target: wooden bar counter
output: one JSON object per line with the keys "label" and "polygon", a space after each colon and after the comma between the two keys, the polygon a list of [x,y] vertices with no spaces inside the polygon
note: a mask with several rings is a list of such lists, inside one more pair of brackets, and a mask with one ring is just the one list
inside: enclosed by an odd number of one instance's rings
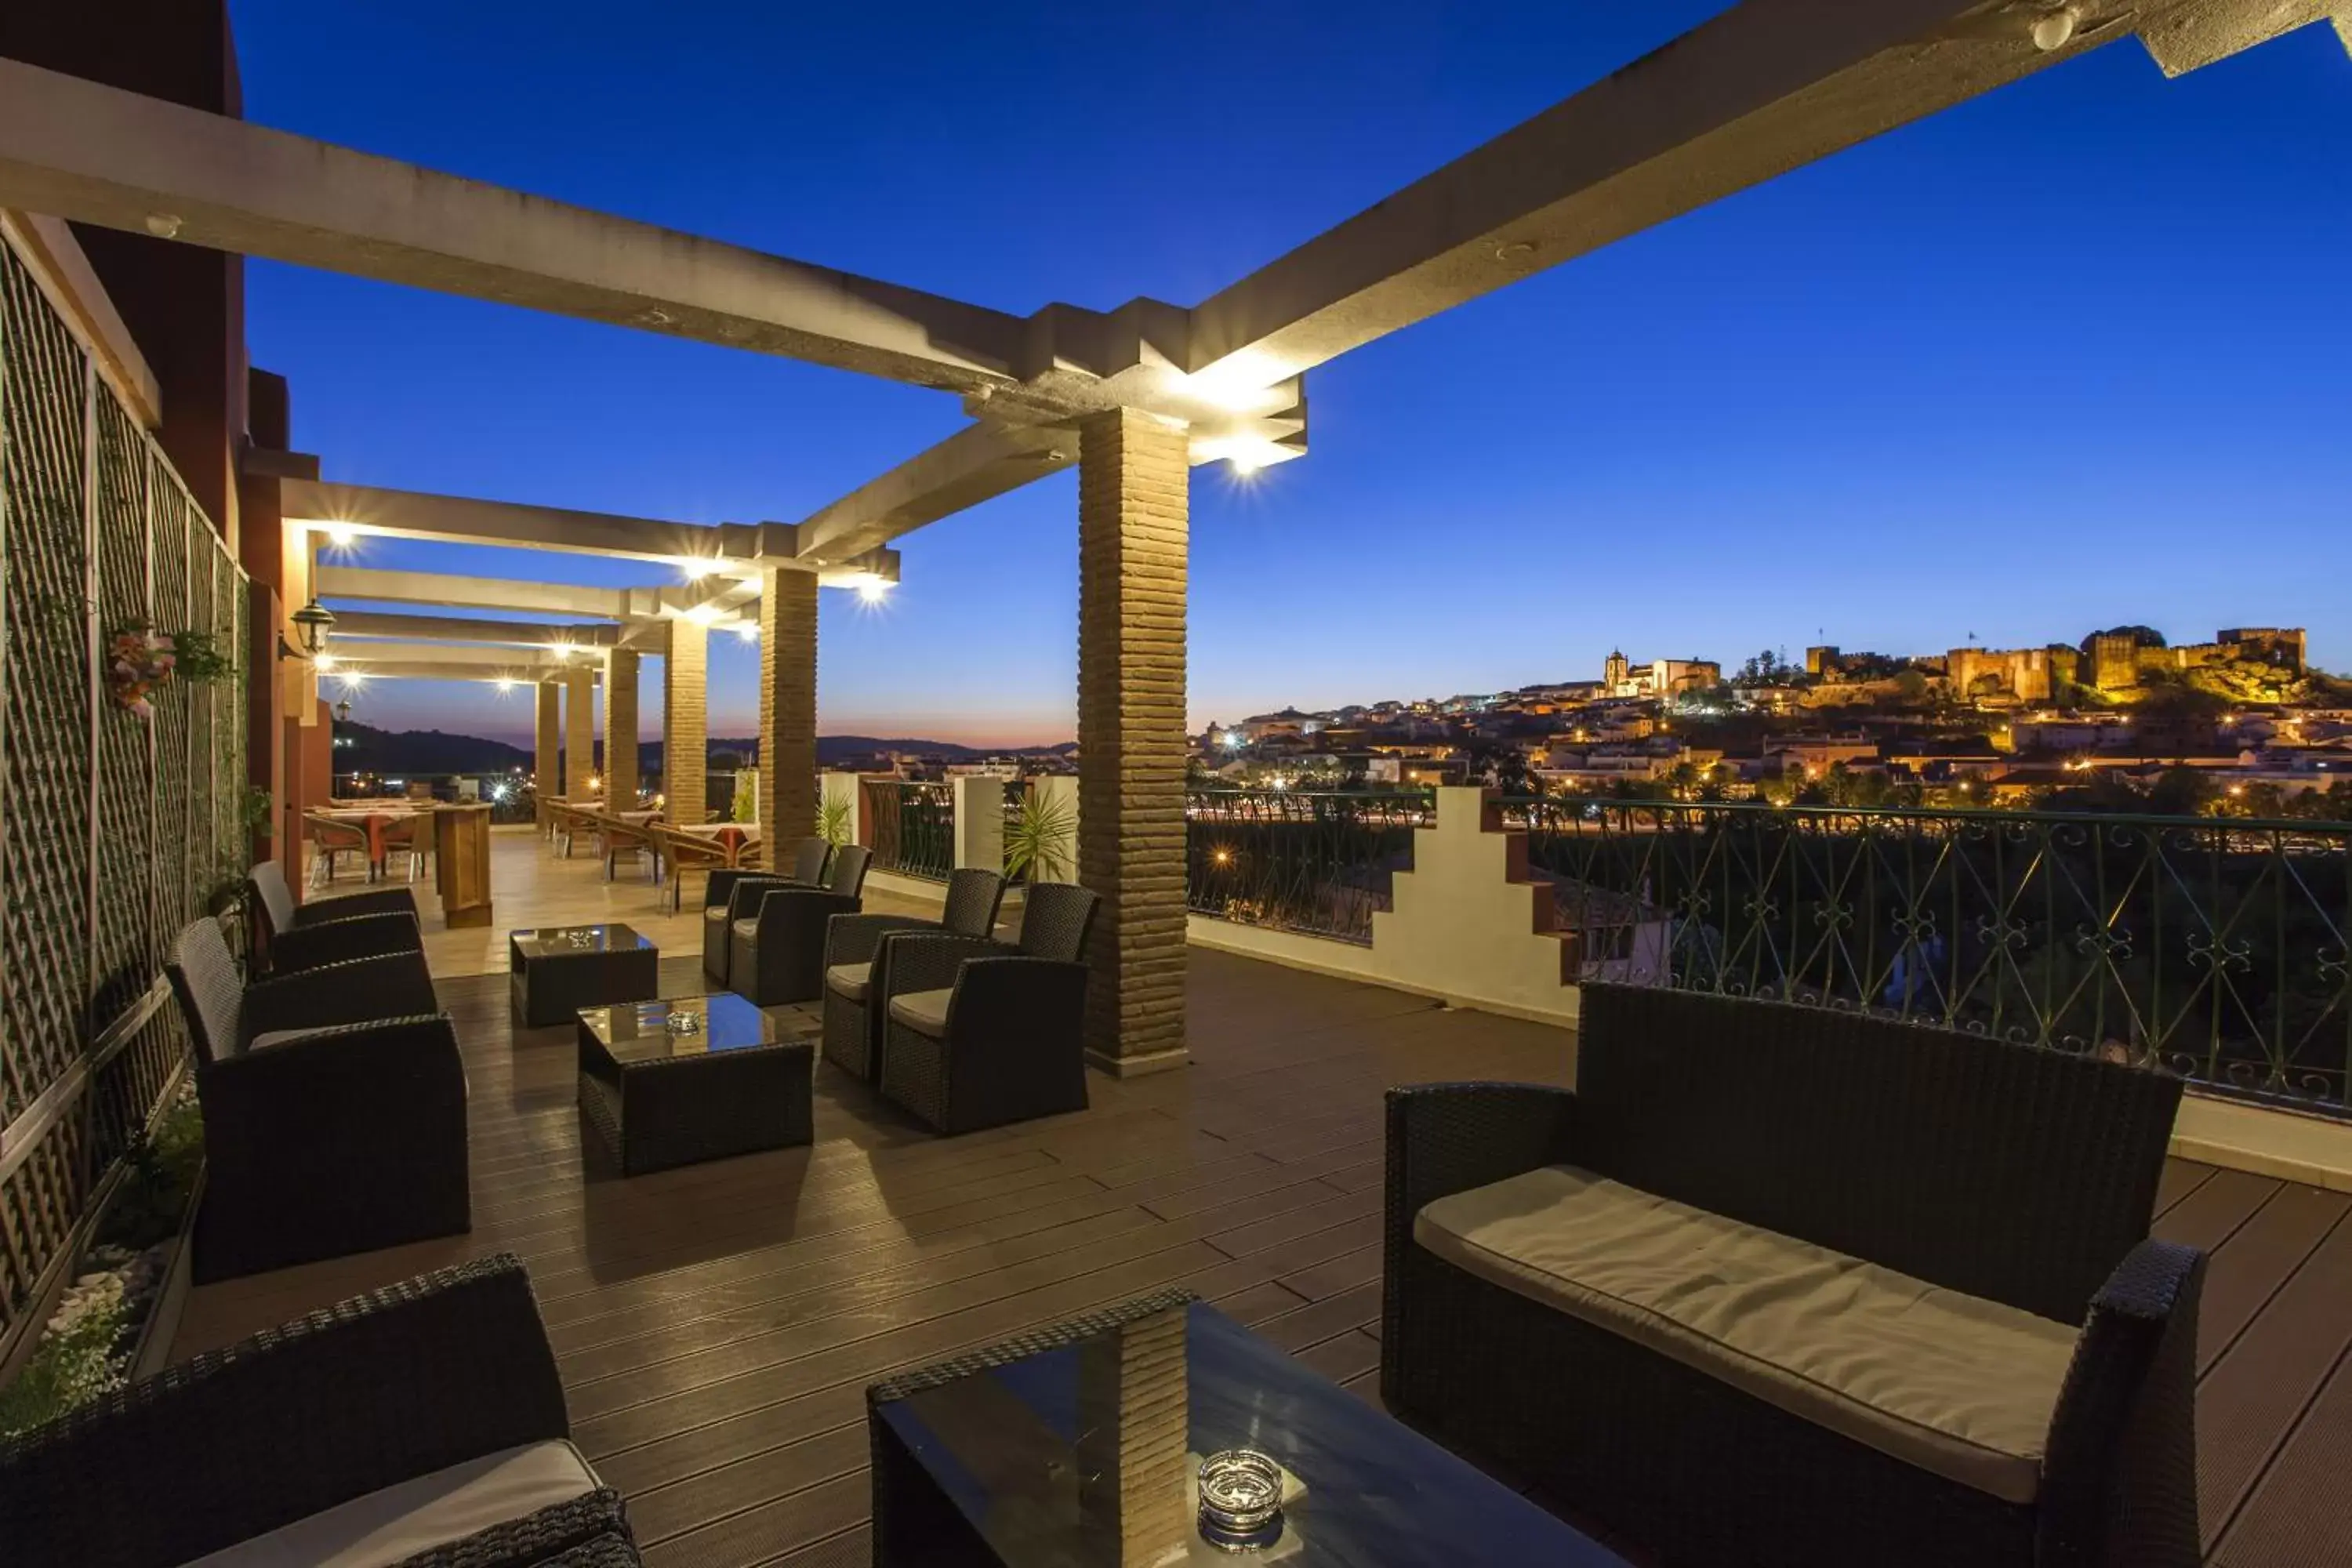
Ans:
{"label": "wooden bar counter", "polygon": [[446,926],[451,929],[488,926],[493,920],[490,873],[490,805],[442,805],[433,813],[437,889],[440,894]]}

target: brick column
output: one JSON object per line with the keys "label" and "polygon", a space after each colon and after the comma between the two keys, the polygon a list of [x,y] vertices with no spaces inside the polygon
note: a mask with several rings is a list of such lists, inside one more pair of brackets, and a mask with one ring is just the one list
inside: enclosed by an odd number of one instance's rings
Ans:
{"label": "brick column", "polygon": [[1185,647],[1189,475],[1186,435],[1138,410],[1118,410],[1088,417],[1081,426],[1079,503],[1080,565],[1077,740],[1079,753],[1078,878],[1103,899],[1092,934],[1086,1037],[1089,1060],[1120,1077],[1185,1064]]}
{"label": "brick column", "polygon": [[708,626],[699,622],[681,617],[670,622],[667,655],[664,662],[664,787],[669,821],[681,825],[700,823],[707,817],[707,771]]}
{"label": "brick column", "polygon": [[564,672],[564,776],[566,798],[578,802],[590,799],[589,779],[595,774],[593,742],[593,670],[583,664]]}
{"label": "brick column", "polygon": [[[559,759],[561,742],[561,687],[553,680],[541,680],[536,687],[536,749],[534,760],[534,786],[537,798],[543,801],[562,796],[562,778]],[[540,820],[543,831],[548,824],[543,812]]]}
{"label": "brick column", "polygon": [[761,688],[759,819],[768,841],[779,856],[793,843],[814,832],[817,819],[816,778],[816,702],[818,637],[818,591],[815,573],[788,569],[767,569],[762,574],[761,610]]}
{"label": "brick column", "polygon": [[604,767],[605,796],[613,810],[633,809],[636,804],[639,781],[638,744],[640,656],[635,649],[614,648],[607,650],[604,666]]}
{"label": "brick column", "polygon": [[1184,1560],[1194,1521],[1185,1509],[1189,1403],[1186,1351],[1187,1312],[1182,1308],[1162,1311],[1080,1344],[1077,1367],[1079,1537],[1087,1561],[1125,1564]]}

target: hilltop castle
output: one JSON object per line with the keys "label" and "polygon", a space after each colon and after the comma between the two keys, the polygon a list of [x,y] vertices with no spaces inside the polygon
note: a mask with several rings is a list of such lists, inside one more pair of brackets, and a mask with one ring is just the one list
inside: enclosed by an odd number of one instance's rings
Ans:
{"label": "hilltop castle", "polygon": [[[2213,642],[2169,647],[2145,639],[2137,629],[2093,633],[2079,646],[2058,645],[2016,649],[1954,647],[1944,655],[1909,659],[1907,667],[1948,682],[1954,696],[2047,702],[2079,686],[2113,696],[2137,691],[2148,677],[2224,665],[2256,665],[2282,679],[2299,679],[2305,671],[2305,632],[2301,628],[2242,627],[2220,630]],[[1808,647],[1805,668],[1818,680],[1833,683],[1858,675],[1864,660],[1882,664],[1871,656],[1845,656],[1834,645]]]}

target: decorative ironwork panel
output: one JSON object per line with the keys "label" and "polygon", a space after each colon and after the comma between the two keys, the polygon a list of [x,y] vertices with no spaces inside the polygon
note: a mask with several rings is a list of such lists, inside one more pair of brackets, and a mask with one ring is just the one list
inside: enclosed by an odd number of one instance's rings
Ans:
{"label": "decorative ironwork panel", "polygon": [[1861,811],[1725,803],[1599,804],[1509,803],[1512,822],[1530,828],[1530,866],[1554,881],[1562,927],[1578,944],[1583,976],[1769,997],[1916,1019],[2052,1047],[2163,1066],[2211,1089],[2341,1115],[2352,1114],[2352,984],[2346,943],[2352,928],[2352,825],[2017,812]]}
{"label": "decorative ironwork panel", "polygon": [[84,979],[89,964],[90,703],[84,546],[89,373],[78,345],[13,253],[0,266],[0,303],[5,310],[4,439],[5,536],[5,709],[0,709],[5,767],[0,773],[0,1125],[13,1118],[79,1056],[84,1029]]}
{"label": "decorative ironwork panel", "polygon": [[[147,990],[158,961],[150,937],[153,781],[152,734],[138,716],[108,702],[98,714],[97,820],[90,842],[97,859],[92,1028],[104,1029]],[[147,454],[144,438],[114,398],[102,396],[98,403],[97,506],[98,595],[100,632],[140,625],[148,616]]]}
{"label": "decorative ironwork panel", "polygon": [[866,781],[864,805],[872,817],[873,865],[911,876],[945,880],[953,869],[953,791],[949,784],[909,781]]}
{"label": "decorative ironwork panel", "polygon": [[1391,879],[1412,866],[1412,829],[1430,821],[1431,800],[1423,792],[1328,792],[1261,789],[1205,789],[1188,793],[1188,906],[1193,912],[1360,943],[1370,942],[1373,912],[1391,908]]}

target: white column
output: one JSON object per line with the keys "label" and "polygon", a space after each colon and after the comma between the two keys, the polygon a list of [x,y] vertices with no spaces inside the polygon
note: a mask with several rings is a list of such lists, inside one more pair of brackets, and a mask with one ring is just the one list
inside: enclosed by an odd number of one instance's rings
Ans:
{"label": "white column", "polygon": [[1001,873],[1003,866],[1003,842],[1004,802],[1011,781],[993,775],[959,776],[952,780],[954,837],[953,865],[955,868],[979,868]]}
{"label": "white column", "polygon": [[818,775],[818,799],[822,806],[839,806],[845,809],[839,842],[843,844],[861,843],[862,791],[860,775],[854,773],[826,772]]}

